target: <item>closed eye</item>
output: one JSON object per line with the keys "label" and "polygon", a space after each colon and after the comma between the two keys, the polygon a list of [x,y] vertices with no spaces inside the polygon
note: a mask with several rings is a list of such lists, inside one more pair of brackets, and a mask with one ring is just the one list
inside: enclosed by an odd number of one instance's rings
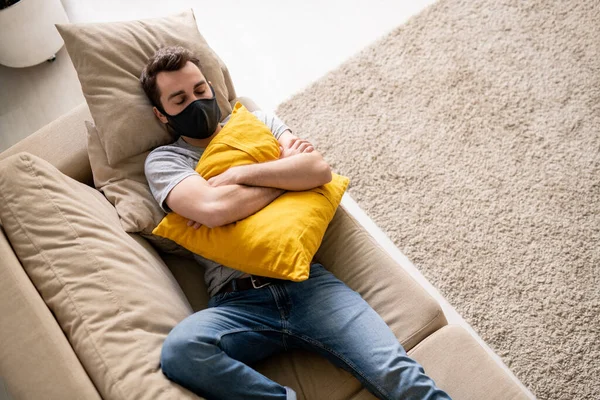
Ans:
{"label": "closed eye", "polygon": [[[186,102],[186,98],[184,95],[181,99],[181,101],[175,103],[175,104],[180,105]],[[196,91],[195,94],[199,96],[202,96],[205,92],[206,91],[202,91],[200,92]]]}

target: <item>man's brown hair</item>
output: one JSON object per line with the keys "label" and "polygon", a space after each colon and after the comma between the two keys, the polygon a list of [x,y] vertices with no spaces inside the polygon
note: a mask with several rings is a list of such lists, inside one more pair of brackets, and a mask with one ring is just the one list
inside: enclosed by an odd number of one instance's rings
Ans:
{"label": "man's brown hair", "polygon": [[142,71],[140,78],[141,85],[152,104],[164,113],[160,98],[161,94],[156,82],[156,77],[159,72],[166,71],[176,71],[184,67],[187,62],[190,61],[200,68],[199,59],[193,55],[191,51],[181,46],[160,47],[149,60]]}

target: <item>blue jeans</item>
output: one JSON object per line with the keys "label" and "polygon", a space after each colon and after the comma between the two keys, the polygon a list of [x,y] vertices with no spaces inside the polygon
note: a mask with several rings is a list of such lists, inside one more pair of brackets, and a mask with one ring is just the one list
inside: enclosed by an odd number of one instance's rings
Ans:
{"label": "blue jeans", "polygon": [[349,371],[371,392],[380,399],[450,399],[424,372],[421,366],[408,356],[391,330],[380,317],[363,299],[319,264],[312,264],[309,280],[301,282],[283,281],[258,289],[217,294],[209,301],[209,307],[190,316],[178,324],[167,337],[162,348],[161,365],[164,374],[171,380],[208,399],[295,399],[295,393],[262,375],[249,366],[274,354],[291,349],[305,349],[319,353],[336,365]]}

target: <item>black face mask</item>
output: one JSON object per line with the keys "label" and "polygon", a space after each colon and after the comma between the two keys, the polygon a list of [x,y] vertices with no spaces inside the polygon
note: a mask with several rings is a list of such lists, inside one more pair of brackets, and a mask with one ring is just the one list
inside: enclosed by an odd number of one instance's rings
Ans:
{"label": "black face mask", "polygon": [[191,103],[182,111],[176,115],[170,115],[161,110],[161,111],[167,118],[169,124],[175,131],[179,135],[197,139],[205,139],[213,135],[221,118],[221,112],[217,102],[215,92],[209,84],[213,96],[209,99],[198,99]]}

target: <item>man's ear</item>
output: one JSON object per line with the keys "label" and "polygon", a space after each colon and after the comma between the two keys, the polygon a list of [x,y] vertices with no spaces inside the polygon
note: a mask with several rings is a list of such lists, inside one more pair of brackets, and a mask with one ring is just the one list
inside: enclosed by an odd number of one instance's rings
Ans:
{"label": "man's ear", "polygon": [[165,124],[169,122],[168,121],[165,115],[163,114],[154,106],[153,109],[153,111],[156,116],[161,122]]}

